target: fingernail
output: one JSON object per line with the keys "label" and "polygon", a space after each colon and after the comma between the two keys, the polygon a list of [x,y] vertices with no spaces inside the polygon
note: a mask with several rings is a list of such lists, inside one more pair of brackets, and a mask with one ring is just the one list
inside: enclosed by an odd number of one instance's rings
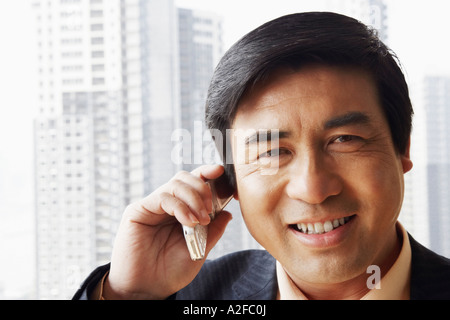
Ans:
{"label": "fingernail", "polygon": [[197,224],[199,224],[199,222],[196,216],[191,213],[190,212],[189,217],[192,223]]}
{"label": "fingernail", "polygon": [[208,213],[204,208],[202,211],[201,209],[201,214],[202,218],[206,220],[206,219],[210,221],[211,219],[210,214],[208,214]]}

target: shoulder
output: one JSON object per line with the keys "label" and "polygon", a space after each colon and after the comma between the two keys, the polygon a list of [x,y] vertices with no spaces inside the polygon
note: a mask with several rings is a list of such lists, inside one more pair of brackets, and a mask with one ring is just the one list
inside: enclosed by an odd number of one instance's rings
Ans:
{"label": "shoulder", "polygon": [[410,240],[412,254],[411,267],[411,299],[450,299],[450,259],[442,256],[428,249],[409,236]]}
{"label": "shoulder", "polygon": [[236,277],[239,272],[246,271],[251,267],[254,267],[254,265],[261,265],[271,264],[275,262],[274,258],[265,250],[247,250],[243,251],[240,251],[229,254],[214,260],[210,260],[206,261],[204,266],[200,272],[223,272],[228,273],[230,277]]}
{"label": "shoulder", "polygon": [[247,250],[229,254],[217,259],[206,262],[197,276],[188,286],[178,292],[174,297],[176,299],[271,299],[275,293],[276,287],[275,259],[265,250]]}

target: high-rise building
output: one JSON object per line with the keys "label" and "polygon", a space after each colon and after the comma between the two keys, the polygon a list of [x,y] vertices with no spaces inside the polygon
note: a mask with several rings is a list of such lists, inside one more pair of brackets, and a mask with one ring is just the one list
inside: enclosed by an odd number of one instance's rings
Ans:
{"label": "high-rise building", "polygon": [[424,105],[426,124],[427,164],[427,182],[429,241],[429,245],[431,249],[445,256],[450,256],[450,144],[449,140],[450,132],[449,122],[450,124],[450,77],[440,76],[426,76],[424,82]]}
{"label": "high-rise building", "polygon": [[[204,126],[205,105],[208,88],[215,68],[223,54],[222,27],[222,18],[211,13],[182,8],[178,8],[178,13],[179,47],[181,110],[181,128],[188,131],[191,137],[189,154],[184,157],[181,169],[189,171],[204,163],[203,150],[203,135],[206,129]],[[187,148],[189,143],[185,144]]]}
{"label": "high-rise building", "polygon": [[176,12],[172,0],[68,0],[52,1],[34,0],[32,5],[35,13],[38,51],[38,115],[35,121],[35,187],[37,283],[38,298],[46,299],[70,297],[81,281],[96,265],[109,261],[113,239],[124,208],[129,203],[141,197],[173,175],[176,167],[170,160],[170,135],[179,117],[178,55],[172,54],[178,50]]}
{"label": "high-rise building", "polygon": [[388,35],[387,12],[387,7],[384,0],[326,0],[326,7],[335,11],[350,16],[376,29],[381,40],[386,42]]}
{"label": "high-rise building", "polygon": [[423,84],[416,82],[408,83],[410,90],[410,96],[414,109],[413,123],[411,136],[410,157],[413,163],[413,169],[404,175],[405,181],[405,192],[403,204],[399,220],[413,237],[422,244],[428,247],[430,246],[429,231],[428,203],[427,160],[427,144],[426,139],[427,135],[426,128],[426,114],[423,103]]}

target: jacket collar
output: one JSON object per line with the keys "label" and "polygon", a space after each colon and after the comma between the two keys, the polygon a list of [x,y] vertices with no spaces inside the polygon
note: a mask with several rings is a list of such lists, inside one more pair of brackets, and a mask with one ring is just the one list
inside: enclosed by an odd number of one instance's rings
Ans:
{"label": "jacket collar", "polygon": [[413,239],[412,235],[409,235],[412,253],[411,270],[411,287],[410,296],[411,300],[432,299],[450,299],[450,259],[446,258],[435,253],[426,248]]}

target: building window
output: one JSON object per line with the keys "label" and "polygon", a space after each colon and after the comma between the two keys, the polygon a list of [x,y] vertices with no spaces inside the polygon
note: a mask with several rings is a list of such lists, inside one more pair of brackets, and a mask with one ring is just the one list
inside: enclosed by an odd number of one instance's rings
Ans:
{"label": "building window", "polygon": [[91,44],[103,44],[104,42],[104,38],[102,37],[95,37],[91,39]]}
{"label": "building window", "polygon": [[90,15],[92,17],[102,17],[103,15],[103,11],[101,10],[91,10]]}
{"label": "building window", "polygon": [[94,64],[96,65],[92,65],[92,71],[104,71],[104,69],[105,69],[103,64]]}
{"label": "building window", "polygon": [[104,52],[102,51],[93,51],[92,54],[92,58],[100,58],[104,57]]}
{"label": "building window", "polygon": [[103,29],[103,24],[92,24],[91,27],[91,31],[102,31]]}
{"label": "building window", "polygon": [[100,85],[105,83],[105,82],[104,78],[93,78],[92,80],[92,84],[95,85]]}

